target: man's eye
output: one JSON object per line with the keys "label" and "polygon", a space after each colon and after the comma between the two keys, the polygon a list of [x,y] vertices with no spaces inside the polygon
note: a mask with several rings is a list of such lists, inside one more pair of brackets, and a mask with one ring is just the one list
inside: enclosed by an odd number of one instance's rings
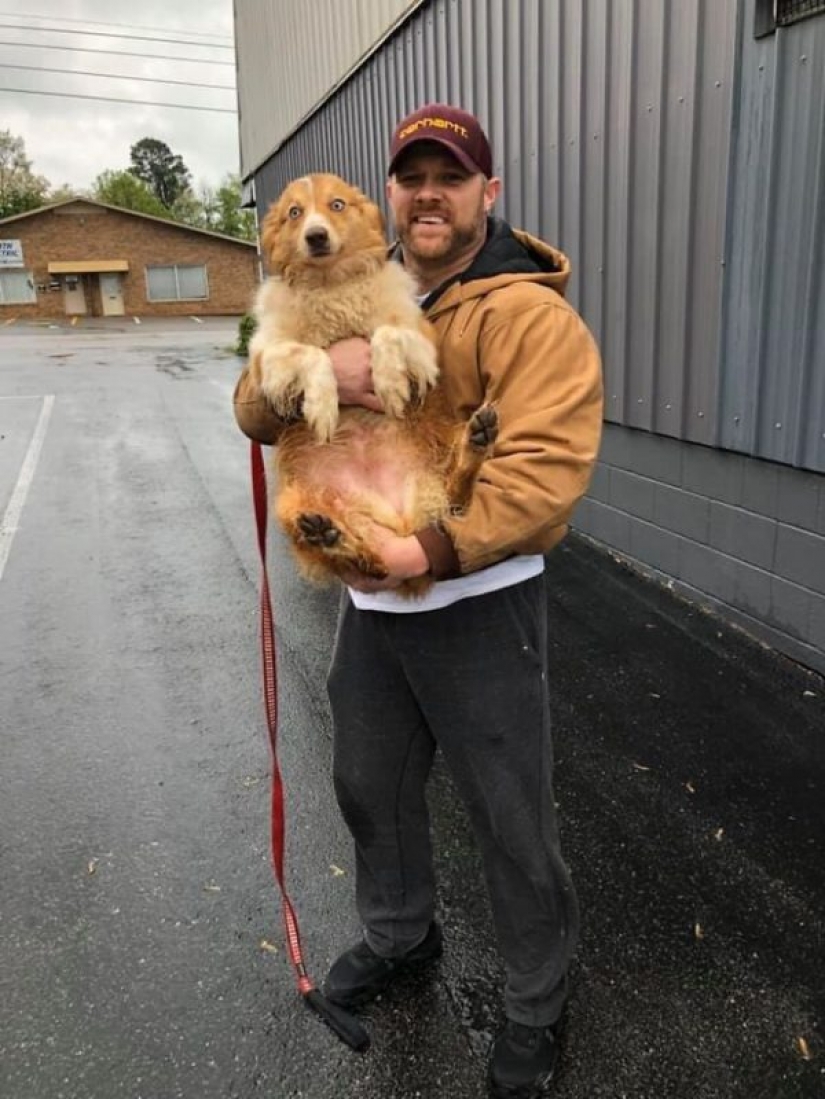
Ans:
{"label": "man's eye", "polygon": [[330,209],[336,212],[340,212],[345,208],[346,204],[342,199],[338,198],[331,201],[329,205],[330,205]]}
{"label": "man's eye", "polygon": [[294,205],[289,208],[288,213],[288,217],[293,220],[297,219],[301,216],[302,210],[298,205]]}

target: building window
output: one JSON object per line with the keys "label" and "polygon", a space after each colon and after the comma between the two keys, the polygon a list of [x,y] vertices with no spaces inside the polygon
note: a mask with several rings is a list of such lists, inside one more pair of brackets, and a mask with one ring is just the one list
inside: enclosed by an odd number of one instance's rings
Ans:
{"label": "building window", "polygon": [[754,33],[757,38],[773,33],[778,26],[787,26],[807,17],[825,13],[825,0],[756,0]]}
{"label": "building window", "polygon": [[205,300],[209,297],[206,267],[202,265],[183,266],[179,265],[146,267],[147,299],[154,302],[171,301]]}
{"label": "building window", "polygon": [[0,272],[0,305],[23,304],[37,303],[37,297],[32,272],[25,270],[7,270]]}
{"label": "building window", "polygon": [[776,25],[784,26],[810,16],[825,12],[825,0],[776,0]]}

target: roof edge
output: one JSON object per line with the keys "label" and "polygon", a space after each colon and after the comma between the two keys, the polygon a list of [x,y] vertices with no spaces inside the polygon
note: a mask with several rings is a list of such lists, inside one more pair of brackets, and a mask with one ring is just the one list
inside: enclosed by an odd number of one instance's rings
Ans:
{"label": "roof edge", "polygon": [[102,202],[81,195],[38,207],[0,220],[0,226],[2,226],[31,217],[44,212],[51,211],[66,205],[80,202],[97,207],[151,221],[170,227],[207,236],[235,244],[246,246],[257,250],[257,244],[253,241],[249,241],[239,238],[189,225],[185,223]]}

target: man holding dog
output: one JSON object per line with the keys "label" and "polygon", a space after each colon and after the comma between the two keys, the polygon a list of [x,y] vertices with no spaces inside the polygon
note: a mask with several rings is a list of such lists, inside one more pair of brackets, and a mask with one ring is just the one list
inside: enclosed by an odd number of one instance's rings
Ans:
{"label": "man holding dog", "polygon": [[[486,136],[476,118],[452,105],[430,104],[401,121],[392,137],[387,194],[398,236],[395,256],[418,281],[423,310],[437,332],[442,383],[454,413],[465,420],[486,401],[494,403],[499,417],[499,436],[464,512],[404,539],[387,532],[380,543],[387,579],[350,574],[328,686],[335,728],[334,778],[339,805],[355,841],[357,902],[365,937],[334,962],[323,989],[330,1000],[352,1007],[376,997],[399,974],[434,961],[441,953],[425,787],[437,745],[466,805],[482,857],[498,942],[506,970],[506,1026],[492,1046],[489,1085],[494,1096],[527,1099],[541,1095],[553,1075],[567,991],[567,974],[579,932],[574,888],[561,856],[552,783],[552,748],[549,725],[544,554],[563,538],[574,506],[586,490],[599,444],[602,415],[601,373],[598,352],[585,324],[562,297],[571,267],[565,255],[490,215],[501,188]],[[348,339],[330,349],[341,402],[381,410],[372,388],[368,342]],[[236,413],[241,428],[259,439],[261,411],[241,379]],[[421,602],[400,598],[393,591],[403,580],[430,572],[437,581]]]}

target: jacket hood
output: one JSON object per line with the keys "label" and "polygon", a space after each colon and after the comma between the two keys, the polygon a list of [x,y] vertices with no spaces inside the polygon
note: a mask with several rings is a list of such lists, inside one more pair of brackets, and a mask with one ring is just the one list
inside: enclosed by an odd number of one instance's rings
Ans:
{"label": "jacket hood", "polygon": [[527,281],[544,285],[563,296],[570,276],[571,268],[570,261],[564,253],[525,231],[511,228],[504,220],[490,217],[488,221],[488,230],[486,243],[468,268],[432,291],[422,303],[430,318],[469,299],[483,296],[500,285],[508,285],[518,281]]}

